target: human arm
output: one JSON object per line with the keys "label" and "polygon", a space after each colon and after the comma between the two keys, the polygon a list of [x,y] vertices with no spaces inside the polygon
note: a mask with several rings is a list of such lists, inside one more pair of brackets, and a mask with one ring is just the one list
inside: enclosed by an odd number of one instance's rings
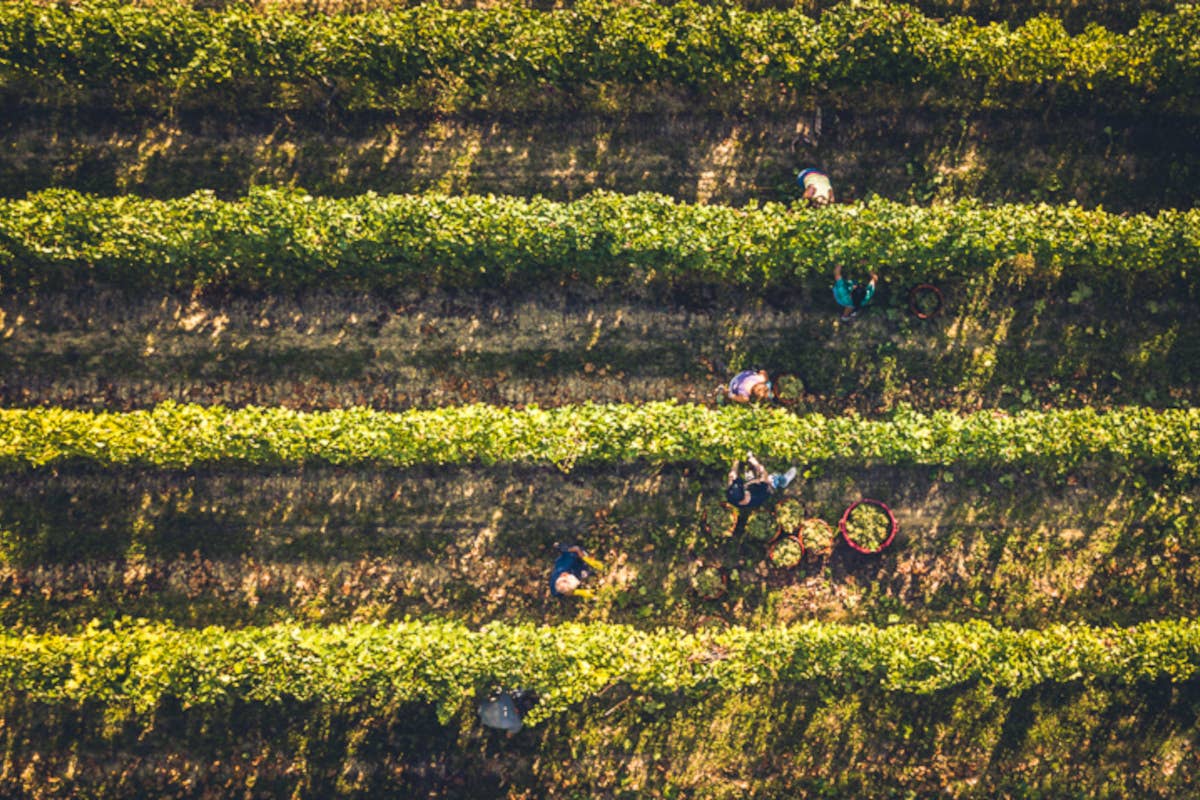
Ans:
{"label": "human arm", "polygon": [[779,395],[776,384],[777,383],[778,373],[774,377],[766,370],[760,370],[760,374],[765,380],[766,391],[767,393],[766,397],[773,402],[780,403],[782,400]]}
{"label": "human arm", "polygon": [[742,386],[741,381],[742,373],[739,373],[734,379],[717,387],[715,391],[717,395],[726,401],[744,404],[749,400],[733,390],[735,386],[740,389]]}
{"label": "human arm", "polygon": [[747,458],[747,462],[753,471],[753,478],[749,481],[747,481],[747,485],[762,482],[767,482],[769,479],[769,473],[751,452]]}
{"label": "human arm", "polygon": [[584,562],[586,564],[594,570],[599,570],[603,567],[603,563],[597,559],[585,553],[580,555],[580,557]]}
{"label": "human arm", "polygon": [[862,305],[870,303],[876,293],[878,276],[877,273],[872,273],[871,278],[866,287]]}
{"label": "human arm", "polygon": [[566,549],[566,552],[572,553],[577,556],[587,565],[593,569],[599,570],[604,565],[599,560],[592,557],[582,548],[576,545],[572,545]]}

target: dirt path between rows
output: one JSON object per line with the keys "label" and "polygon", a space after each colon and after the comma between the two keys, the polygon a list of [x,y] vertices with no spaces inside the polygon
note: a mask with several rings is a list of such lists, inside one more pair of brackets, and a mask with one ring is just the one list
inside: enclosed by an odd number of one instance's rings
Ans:
{"label": "dirt path between rows", "polygon": [[1003,292],[987,298],[947,285],[944,316],[926,323],[909,316],[901,287],[886,287],[874,307],[852,324],[840,323],[831,299],[807,293],[775,303],[735,298],[704,298],[688,304],[545,292],[527,298],[436,293],[387,298],[367,295],[281,296],[217,300],[85,290],[72,294],[0,300],[0,405],[51,405],[112,410],[140,408],[164,401],[279,406],[308,410],[363,405],[387,411],[482,402],[504,405],[650,401],[715,402],[714,391],[741,368],[760,367],[800,377],[790,398],[796,410],[840,413],[850,407],[869,415],[907,401],[923,409],[1137,404],[1153,406],[1184,405],[1200,401],[1200,322],[1181,305],[1162,303],[1135,315],[1101,301],[1021,300],[1007,308]]}
{"label": "dirt path between rows", "polygon": [[18,112],[0,130],[6,145],[0,152],[0,195],[17,196],[47,187],[69,187],[105,194],[131,193],[172,198],[206,188],[228,196],[242,195],[250,185],[297,185],[319,194],[443,192],[542,195],[563,201],[597,189],[660,192],[684,201],[742,205],[750,201],[791,201],[800,194],[794,180],[799,168],[816,165],[831,173],[839,199],[861,199],[873,195],[917,203],[971,197],[994,202],[1075,202],[1119,212],[1193,207],[1200,196],[1200,121],[1186,119],[1072,114],[1005,112],[951,112],[903,105],[876,112],[846,99],[840,109],[831,103],[780,114],[734,115],[696,111],[685,102],[655,114],[459,115],[398,119],[365,117],[318,120],[267,117],[249,121],[178,118],[172,121]]}
{"label": "dirt path between rows", "polygon": [[[863,496],[883,499],[894,508],[901,529],[894,544],[878,556],[859,555],[839,541],[829,555],[815,552],[794,572],[769,568],[764,543],[749,533],[731,534],[720,501],[723,470],[686,465],[656,468],[620,465],[565,474],[547,467],[212,469],[185,472],[85,467],[12,475],[0,508],[5,567],[0,567],[0,618],[7,624],[63,626],[122,616],[164,618],[185,624],[264,624],[294,617],[319,622],[435,615],[471,622],[585,619],[648,625],[765,624],[806,620],[889,622],[988,618],[1000,624],[1039,627],[1049,622],[1084,619],[1096,624],[1130,624],[1159,616],[1200,613],[1200,550],[1187,531],[1200,496],[1194,484],[1145,487],[1145,480],[1091,469],[1063,479],[1040,478],[1009,468],[818,467],[787,491],[808,515],[836,524],[845,506]],[[548,597],[547,578],[557,543],[581,542],[605,562],[590,603],[562,603]],[[729,594],[717,602],[700,601],[687,577],[697,559],[729,571]]]}

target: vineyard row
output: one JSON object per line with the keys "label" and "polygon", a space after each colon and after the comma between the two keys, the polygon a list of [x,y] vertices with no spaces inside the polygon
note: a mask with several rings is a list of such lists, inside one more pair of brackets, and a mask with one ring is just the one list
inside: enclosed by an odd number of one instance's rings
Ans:
{"label": "vineyard row", "polygon": [[238,629],[183,629],[148,623],[119,623],[114,630],[93,625],[73,634],[0,634],[0,681],[9,691],[32,700],[59,703],[99,702],[116,711],[150,712],[168,697],[186,707],[246,702],[276,703],[291,699],[335,704],[419,701],[436,703],[445,720],[478,694],[496,687],[535,689],[541,699],[526,720],[534,725],[618,683],[637,693],[697,695],[791,682],[817,681],[847,687],[872,686],[922,694],[980,684],[1018,693],[1043,683],[1104,680],[1124,684],[1163,679],[1186,681],[1200,668],[1200,623],[1182,619],[1150,622],[1120,629],[1057,624],[1041,630],[999,629],[979,621],[883,627],[814,623],[759,630],[734,627],[689,633],[674,629],[642,631],[620,625],[568,623],[550,627],[493,624],[476,631],[448,622],[414,622],[306,627],[291,625]]}
{"label": "vineyard row", "polygon": [[1056,103],[1083,103],[1136,112],[1148,105],[1184,113],[1195,112],[1200,69],[1192,44],[1200,35],[1200,8],[1181,4],[1171,13],[1148,12],[1127,35],[1093,25],[1072,37],[1058,19],[1042,15],[1014,28],[1005,23],[980,25],[968,17],[935,20],[906,5],[872,2],[837,5],[814,18],[797,9],[754,11],[724,4],[588,1],[550,12],[509,5],[457,11],[434,4],[358,15],[308,15],[235,6],[212,12],[168,3],[141,5],[106,2],[59,6],[25,0],[0,6],[0,87],[8,96],[47,104],[110,103],[122,108],[161,110],[207,107],[342,110],[560,109],[601,86],[676,87],[722,104],[776,108],[788,96],[871,87],[937,89],[951,98],[1044,106],[1051,90]]}
{"label": "vineyard row", "polygon": [[180,467],[201,463],[281,464],[306,463],[409,465],[518,462],[551,463],[564,470],[583,464],[699,462],[712,465],[724,464],[750,450],[779,463],[835,462],[904,464],[1011,463],[1059,472],[1095,461],[1110,461],[1134,469],[1159,465],[1186,476],[1200,467],[1200,409],[1153,410],[1131,406],[1101,413],[1093,409],[1006,413],[991,410],[961,416],[944,410],[925,415],[904,407],[886,420],[794,414],[784,410],[718,408],[657,402],[635,405],[592,405],[518,409],[478,405],[390,413],[361,408],[304,413],[281,408],[225,408],[165,403],[150,410],[113,414],[50,408],[0,410],[0,465],[37,467],[71,460]]}
{"label": "vineyard row", "polygon": [[129,196],[103,198],[53,189],[18,200],[0,200],[0,288],[77,285],[91,280],[131,288],[190,290],[212,286],[245,289],[448,287],[453,288],[579,284],[598,286],[720,285],[757,291],[802,286],[827,288],[834,264],[880,271],[886,279],[898,282],[996,277],[1048,287],[1064,280],[1089,281],[1141,296],[1185,293],[1200,265],[1200,210],[1124,216],[1074,206],[1020,205],[989,207],[970,201],[924,208],[878,199],[817,210],[773,204],[743,208],[682,204],[656,194],[621,195],[600,191],[569,203],[498,196],[362,195],[346,199],[320,198],[289,190],[253,189],[243,200],[223,201],[206,191],[166,202]]}
{"label": "vineyard row", "polygon": [[[907,3],[929,16],[963,15],[982,20],[1024,20],[1039,14],[1047,14],[1089,22],[1099,22],[1110,27],[1132,27],[1143,13],[1151,11],[1168,12],[1176,4],[1170,0],[1032,0],[1018,4],[1005,0],[915,0]],[[245,5],[261,10],[284,10],[304,14],[357,14],[416,7],[429,0],[250,0],[184,0],[194,8],[223,9]],[[847,0],[697,0],[701,5],[726,4],[752,11],[770,9],[786,10],[794,8],[810,15],[817,15]],[[478,5],[470,0],[437,0],[437,4],[447,8],[469,9]],[[533,0],[505,0],[501,4],[522,7],[546,7]],[[563,8],[574,5],[573,0],[559,0],[554,7]]]}

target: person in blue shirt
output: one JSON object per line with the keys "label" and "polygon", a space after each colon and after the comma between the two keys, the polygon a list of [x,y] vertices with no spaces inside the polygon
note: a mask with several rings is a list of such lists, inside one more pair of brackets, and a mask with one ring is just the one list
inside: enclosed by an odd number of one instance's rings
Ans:
{"label": "person in blue shirt", "polygon": [[578,545],[560,546],[560,553],[554,564],[550,579],[550,592],[552,597],[574,596],[579,597],[593,597],[592,590],[581,588],[582,583],[590,574],[590,570],[599,570],[602,565],[600,561],[591,557]]}
{"label": "person in blue shirt", "polygon": [[748,453],[746,461],[752,472],[749,479],[742,477],[740,467],[742,462],[735,460],[728,477],[725,495],[728,502],[739,509],[750,510],[766,504],[773,494],[782,491],[795,477],[797,472],[795,467],[791,467],[783,474],[769,474],[753,453]]}
{"label": "person in blue shirt", "polygon": [[834,274],[835,282],[832,288],[835,301],[842,309],[841,319],[848,320],[857,316],[859,310],[870,303],[875,294],[878,278],[877,273],[872,273],[870,281],[866,284],[862,284],[852,279],[843,277],[841,264],[835,266]]}

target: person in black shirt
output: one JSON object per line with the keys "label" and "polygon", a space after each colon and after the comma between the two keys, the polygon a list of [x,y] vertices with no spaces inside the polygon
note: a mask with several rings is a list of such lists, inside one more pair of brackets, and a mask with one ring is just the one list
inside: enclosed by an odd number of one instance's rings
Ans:
{"label": "person in black shirt", "polygon": [[782,474],[769,474],[753,453],[748,453],[746,462],[752,472],[749,479],[743,478],[740,471],[741,461],[735,461],[728,477],[725,496],[728,502],[738,508],[748,510],[764,505],[773,493],[783,490],[795,478],[796,470],[793,466]]}

